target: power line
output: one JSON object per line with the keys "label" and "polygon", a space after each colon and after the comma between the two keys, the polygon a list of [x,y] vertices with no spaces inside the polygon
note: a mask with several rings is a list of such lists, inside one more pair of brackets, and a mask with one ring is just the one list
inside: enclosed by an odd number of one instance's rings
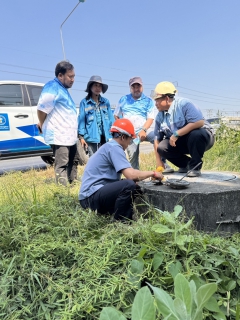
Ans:
{"label": "power line", "polygon": [[[178,88],[182,88],[187,90],[190,91],[196,92],[215,97],[219,97],[223,99],[229,99],[237,101],[240,101],[240,99],[222,96],[211,94],[196,90],[191,89],[177,85]],[[0,62],[0,65],[4,65],[13,67],[22,68],[30,70],[34,70],[44,72],[51,73],[52,75],[53,71],[46,70],[34,68],[21,66],[17,65],[9,64]],[[47,79],[51,78],[47,76],[43,76],[32,74],[20,73],[2,70],[0,70],[1,72],[17,74],[21,75],[34,76],[42,78],[49,78]],[[107,81],[118,82],[123,83],[127,83],[124,81],[122,81],[110,79],[104,79]],[[193,98],[195,99],[193,100],[212,103],[212,101],[207,101]],[[110,86],[117,87],[126,88],[126,86],[112,85]],[[86,83],[85,81],[75,80],[75,82],[82,83]],[[77,77],[80,77],[89,79],[89,77],[87,76],[81,76],[77,75]],[[215,98],[208,97],[204,97],[204,96],[201,98],[213,99]],[[185,93],[193,96],[201,97],[201,96]],[[228,105],[230,104],[219,103],[218,101],[218,104],[224,105]],[[146,89],[150,89],[151,88],[147,88],[144,84],[144,88]],[[145,85],[149,86],[153,86],[154,85],[148,84]],[[214,99],[217,100],[221,100],[219,99]],[[233,105],[236,106],[238,105]]]}
{"label": "power line", "polygon": [[240,99],[228,97],[216,95],[203,92],[195,90],[180,86],[177,87],[185,89],[187,90],[196,92],[201,93],[207,95],[215,96],[228,99],[236,100],[240,100]]}

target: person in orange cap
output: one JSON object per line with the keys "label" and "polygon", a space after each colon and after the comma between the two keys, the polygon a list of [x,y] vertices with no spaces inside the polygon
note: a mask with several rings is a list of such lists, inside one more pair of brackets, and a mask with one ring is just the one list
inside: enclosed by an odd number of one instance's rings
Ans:
{"label": "person in orange cap", "polygon": [[[163,177],[162,173],[154,171],[142,171],[132,168],[126,157],[125,151],[133,138],[136,138],[133,125],[128,119],[118,119],[113,124],[110,130],[114,138],[102,146],[98,150],[89,160],[83,173],[82,182],[79,194],[79,200],[81,205],[84,209],[89,208],[101,214],[105,214],[109,213],[114,215],[114,220],[131,220],[133,215],[133,200],[141,191],[136,182],[152,177],[161,181]],[[121,180],[122,174],[126,179]]]}

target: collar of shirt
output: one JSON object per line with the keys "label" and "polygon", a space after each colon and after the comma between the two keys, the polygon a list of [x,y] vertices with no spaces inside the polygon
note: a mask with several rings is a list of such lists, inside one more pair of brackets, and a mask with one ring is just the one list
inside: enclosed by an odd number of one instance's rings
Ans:
{"label": "collar of shirt", "polygon": [[56,77],[53,79],[63,88],[68,91],[67,88],[65,88],[61,81]]}
{"label": "collar of shirt", "polygon": [[[99,104],[95,102],[97,101],[95,101],[91,98],[90,97],[87,101],[87,103],[91,103],[96,105]],[[102,102],[104,102],[104,98],[100,95],[99,96],[99,103]]]}
{"label": "collar of shirt", "polygon": [[132,96],[132,94],[130,94],[131,99],[134,101],[138,101],[142,100],[146,98],[146,96],[142,93],[140,97],[139,98],[135,100]]}

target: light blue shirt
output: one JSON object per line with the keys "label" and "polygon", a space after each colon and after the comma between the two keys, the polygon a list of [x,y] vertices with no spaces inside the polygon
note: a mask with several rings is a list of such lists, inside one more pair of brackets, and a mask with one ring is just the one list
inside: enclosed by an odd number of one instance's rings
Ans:
{"label": "light blue shirt", "polygon": [[40,96],[38,104],[37,109],[47,114],[47,116],[44,122],[42,127],[43,135],[44,139],[47,144],[70,146],[75,144],[77,140],[77,131],[78,127],[77,118],[77,112],[75,104],[70,95],[68,91],[56,77],[54,80],[50,81],[44,86]]}
{"label": "light blue shirt", "polygon": [[134,100],[131,94],[130,94],[123,96],[119,101],[118,105],[115,110],[114,113],[115,116],[126,118],[131,121],[134,127],[136,133],[138,133],[141,129],[145,123],[147,119],[154,119],[154,104],[152,99],[142,94],[140,98],[136,100]]}
{"label": "light blue shirt", "polygon": [[130,162],[126,159],[126,155],[124,151],[122,146],[113,139],[100,147],[97,152],[90,157],[87,164],[83,174],[80,192],[79,193],[79,200],[82,200],[90,196],[94,193],[99,189],[105,185],[112,182],[119,181],[121,177],[121,171],[127,168],[131,168]]}
{"label": "light blue shirt", "polygon": [[165,135],[168,138],[176,131],[184,126],[189,123],[194,123],[200,120],[204,120],[203,114],[200,109],[194,105],[191,101],[185,98],[176,97],[169,108],[168,112],[163,111],[158,113],[156,117],[155,123],[155,127],[154,132],[155,140],[161,141]]}

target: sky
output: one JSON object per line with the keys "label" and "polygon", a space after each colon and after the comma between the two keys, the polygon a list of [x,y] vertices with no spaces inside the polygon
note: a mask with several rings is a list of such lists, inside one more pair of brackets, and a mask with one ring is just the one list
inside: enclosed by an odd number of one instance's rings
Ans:
{"label": "sky", "polygon": [[144,93],[148,96],[160,81],[173,81],[180,96],[191,99],[203,112],[209,118],[219,114],[240,116],[240,27],[239,20],[240,0],[120,0],[87,0],[76,7],[78,0],[0,0],[1,17],[0,22],[0,80],[18,80],[45,83],[54,78],[55,65],[64,58],[60,32],[60,27],[63,22],[62,31],[65,56],[74,66],[76,75],[75,82],[71,90],[71,94],[77,104],[86,96],[85,89],[91,75],[100,75],[105,83],[110,86],[104,96],[115,106],[122,95],[129,94],[128,80],[135,76],[140,76],[144,84]]}

